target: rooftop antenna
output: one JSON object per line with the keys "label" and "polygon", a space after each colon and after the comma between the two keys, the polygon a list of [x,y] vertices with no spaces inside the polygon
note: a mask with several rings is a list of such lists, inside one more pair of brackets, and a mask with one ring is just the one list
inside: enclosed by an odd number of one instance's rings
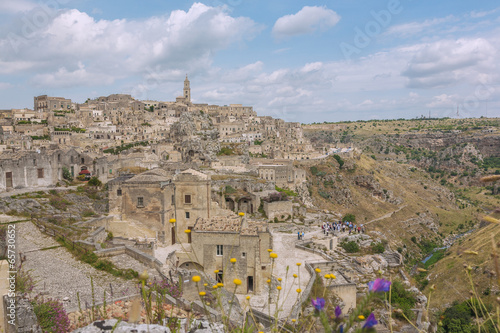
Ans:
{"label": "rooftop antenna", "polygon": [[457,118],[459,118],[460,117],[459,112],[459,106],[457,103]]}

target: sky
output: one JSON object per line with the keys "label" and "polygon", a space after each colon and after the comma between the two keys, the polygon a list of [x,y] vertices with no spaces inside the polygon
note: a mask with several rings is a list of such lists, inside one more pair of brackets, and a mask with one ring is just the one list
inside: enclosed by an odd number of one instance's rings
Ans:
{"label": "sky", "polygon": [[87,99],[123,92],[141,100],[173,101],[181,94],[185,75],[190,75],[192,102],[222,105],[237,104],[253,106],[256,113],[303,123],[426,117],[500,117],[500,5],[499,1],[363,0],[309,1],[283,0],[206,0],[201,2],[164,0],[0,0],[0,109],[33,108],[33,97],[40,95],[63,97],[82,103]]}

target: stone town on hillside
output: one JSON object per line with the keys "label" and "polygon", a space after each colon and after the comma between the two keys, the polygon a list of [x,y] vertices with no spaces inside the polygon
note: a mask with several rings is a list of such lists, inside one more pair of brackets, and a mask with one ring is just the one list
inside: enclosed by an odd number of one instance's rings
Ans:
{"label": "stone town on hillside", "polygon": [[[236,290],[239,295],[254,294],[251,306],[261,310],[271,301],[266,295],[279,273],[284,275],[297,260],[309,260],[311,265],[301,267],[303,280],[291,281],[297,287],[310,290],[314,274],[312,267],[322,267],[338,275],[338,281],[331,286],[343,300],[346,308],[354,308],[356,298],[356,285],[349,280],[356,275],[328,256],[319,254],[297,243],[297,230],[286,236],[278,236],[270,230],[268,221],[291,221],[299,215],[304,216],[311,201],[305,184],[306,174],[299,161],[324,157],[331,147],[314,148],[303,134],[301,125],[266,116],[258,116],[253,108],[236,104],[225,106],[191,103],[190,81],[185,77],[182,95],[173,102],[139,101],[129,95],[117,94],[88,100],[81,104],[59,97],[39,96],[34,98],[34,110],[0,110],[0,192],[16,193],[28,189],[44,189],[62,186],[66,180],[97,178],[107,185],[109,207],[106,216],[81,222],[94,231],[81,245],[101,256],[118,257],[125,254],[156,270],[159,275],[186,274],[202,271],[215,282],[222,282],[230,289],[234,278],[242,279],[242,286]],[[132,247],[102,249],[100,244],[108,232]],[[279,316],[297,315],[296,300],[280,305],[285,308]],[[294,202],[281,193],[285,189],[299,193],[302,203]],[[267,249],[274,249],[280,256],[280,261],[273,264]],[[230,265],[230,258],[238,261]]]}

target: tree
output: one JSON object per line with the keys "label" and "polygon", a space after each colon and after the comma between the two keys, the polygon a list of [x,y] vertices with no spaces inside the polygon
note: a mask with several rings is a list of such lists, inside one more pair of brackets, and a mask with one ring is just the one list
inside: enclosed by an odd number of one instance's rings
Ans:
{"label": "tree", "polygon": [[343,164],[344,166],[344,162],[343,160],[339,155],[335,154],[334,156],[333,154],[333,158],[335,158],[339,164],[339,168],[342,168]]}
{"label": "tree", "polygon": [[62,174],[64,179],[70,181],[74,180],[73,179],[73,177],[71,173],[67,167],[63,167],[62,170]]}
{"label": "tree", "polygon": [[88,185],[91,186],[101,186],[102,184],[102,183],[97,177],[93,176],[88,182]]}

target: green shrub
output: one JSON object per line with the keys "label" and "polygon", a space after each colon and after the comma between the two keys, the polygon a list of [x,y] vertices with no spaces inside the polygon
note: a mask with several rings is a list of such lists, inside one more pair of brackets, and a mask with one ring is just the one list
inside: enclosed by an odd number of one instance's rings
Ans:
{"label": "green shrub", "polygon": [[354,253],[359,252],[360,249],[358,244],[357,243],[353,241],[348,241],[350,242],[343,242],[339,245],[347,252],[350,253]]}
{"label": "green shrub", "polygon": [[62,170],[63,174],[63,178],[69,181],[72,181],[73,179],[73,177],[71,173],[67,167],[63,167]]}
{"label": "green shrub", "polygon": [[228,194],[232,194],[237,192],[237,190],[232,187],[233,186],[227,185],[225,187],[225,193]]}
{"label": "green shrub", "polygon": [[[411,319],[414,315],[412,310],[416,303],[416,299],[414,295],[410,292],[406,290],[401,282],[396,280],[397,281],[393,281],[391,288],[391,303],[393,307],[397,307],[403,311],[404,315]],[[404,317],[396,313],[396,316],[401,319],[404,319]]]}
{"label": "green shrub", "polygon": [[345,164],[344,163],[343,159],[338,155],[337,154],[333,155],[333,158],[336,159],[339,164],[339,168],[343,168],[341,167]]}
{"label": "green shrub", "polygon": [[349,214],[345,214],[342,218],[342,221],[346,221],[350,222],[355,223],[356,221],[355,215],[351,213],[347,213]]}
{"label": "green shrub", "polygon": [[374,253],[378,253],[380,254],[385,252],[385,248],[383,243],[381,242],[377,242],[379,243],[373,243],[371,244],[371,248]]}
{"label": "green shrub", "polygon": [[95,177],[93,177],[89,180],[87,184],[91,186],[101,186],[102,184],[102,183],[98,178],[94,176]]}

